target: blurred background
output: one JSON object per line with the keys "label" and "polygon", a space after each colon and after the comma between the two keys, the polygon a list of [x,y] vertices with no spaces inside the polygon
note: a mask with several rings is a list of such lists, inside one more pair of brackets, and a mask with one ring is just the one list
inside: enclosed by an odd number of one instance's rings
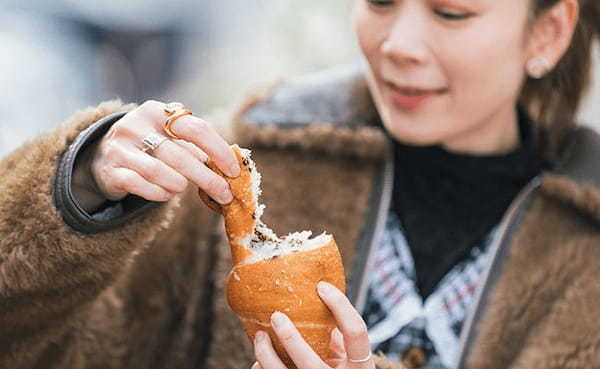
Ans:
{"label": "blurred background", "polygon": [[[350,21],[350,0],[221,0],[129,0],[118,2],[111,0],[0,0],[0,94],[4,103],[0,106],[0,155],[6,154],[27,140],[59,123],[76,110],[108,99],[119,98],[126,102],[141,102],[150,98],[166,101],[182,101],[198,114],[238,103],[248,89],[282,78],[288,78],[337,65],[357,62],[359,56]],[[600,66],[595,71],[595,84],[580,115],[583,121],[600,123]],[[600,65],[598,51],[596,65]]]}

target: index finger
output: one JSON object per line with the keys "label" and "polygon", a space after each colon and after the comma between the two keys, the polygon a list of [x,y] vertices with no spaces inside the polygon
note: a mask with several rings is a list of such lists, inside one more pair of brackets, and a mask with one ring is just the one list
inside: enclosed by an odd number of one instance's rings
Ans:
{"label": "index finger", "polygon": [[[204,151],[215,163],[220,170],[226,175],[230,177],[237,177],[241,172],[238,162],[228,143],[219,135],[209,123],[190,114],[188,115],[181,115],[173,120],[170,126],[170,131],[180,138],[195,145]],[[138,107],[135,112],[151,119],[160,131],[164,131],[166,122],[169,117],[166,112],[167,104],[153,100],[149,100]]]}
{"label": "index finger", "polygon": [[367,327],[364,321],[345,295],[341,291],[331,284],[321,281],[317,286],[319,294],[334,316],[341,332],[344,338],[344,344],[347,356],[350,359],[359,360],[368,357],[371,352],[370,342],[368,336]]}
{"label": "index finger", "polygon": [[241,171],[238,161],[229,145],[216,131],[209,123],[193,115],[185,115],[175,120],[171,126],[171,131],[176,134],[179,138],[194,144],[203,150],[219,168],[224,173],[230,177],[235,177],[239,176]]}

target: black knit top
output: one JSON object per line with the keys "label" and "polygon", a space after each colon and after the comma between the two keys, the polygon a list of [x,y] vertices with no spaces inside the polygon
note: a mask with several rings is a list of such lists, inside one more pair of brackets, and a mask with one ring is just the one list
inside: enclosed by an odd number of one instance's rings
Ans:
{"label": "black knit top", "polygon": [[489,232],[498,224],[512,201],[521,189],[546,166],[537,151],[535,138],[532,132],[531,123],[526,114],[519,110],[520,146],[508,154],[481,156],[451,153],[438,146],[409,146],[394,140],[395,170],[393,201],[393,210],[398,214],[407,240],[412,252],[417,276],[417,286],[424,299],[435,290],[438,282],[458,263],[468,257],[472,248],[480,245]]}

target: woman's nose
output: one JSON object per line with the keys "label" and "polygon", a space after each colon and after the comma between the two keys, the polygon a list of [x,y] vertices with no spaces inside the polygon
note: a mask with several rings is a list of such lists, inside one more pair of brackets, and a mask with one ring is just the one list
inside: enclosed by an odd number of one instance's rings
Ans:
{"label": "woman's nose", "polygon": [[418,15],[413,12],[405,11],[399,13],[390,28],[384,40],[381,45],[381,52],[395,63],[403,64],[422,63],[425,59],[427,55],[427,31],[425,25],[425,21]]}

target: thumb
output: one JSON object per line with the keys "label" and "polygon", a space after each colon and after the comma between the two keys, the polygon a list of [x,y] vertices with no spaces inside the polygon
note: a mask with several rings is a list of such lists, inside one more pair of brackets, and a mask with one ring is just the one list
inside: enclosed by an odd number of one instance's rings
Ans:
{"label": "thumb", "polygon": [[323,361],[330,367],[333,368],[338,368],[339,365],[345,362],[345,359],[337,358],[335,359],[327,359]]}
{"label": "thumb", "polygon": [[329,347],[331,351],[334,356],[334,359],[346,359],[346,352],[344,344],[344,339],[342,334],[337,327],[331,331],[331,338]]}

